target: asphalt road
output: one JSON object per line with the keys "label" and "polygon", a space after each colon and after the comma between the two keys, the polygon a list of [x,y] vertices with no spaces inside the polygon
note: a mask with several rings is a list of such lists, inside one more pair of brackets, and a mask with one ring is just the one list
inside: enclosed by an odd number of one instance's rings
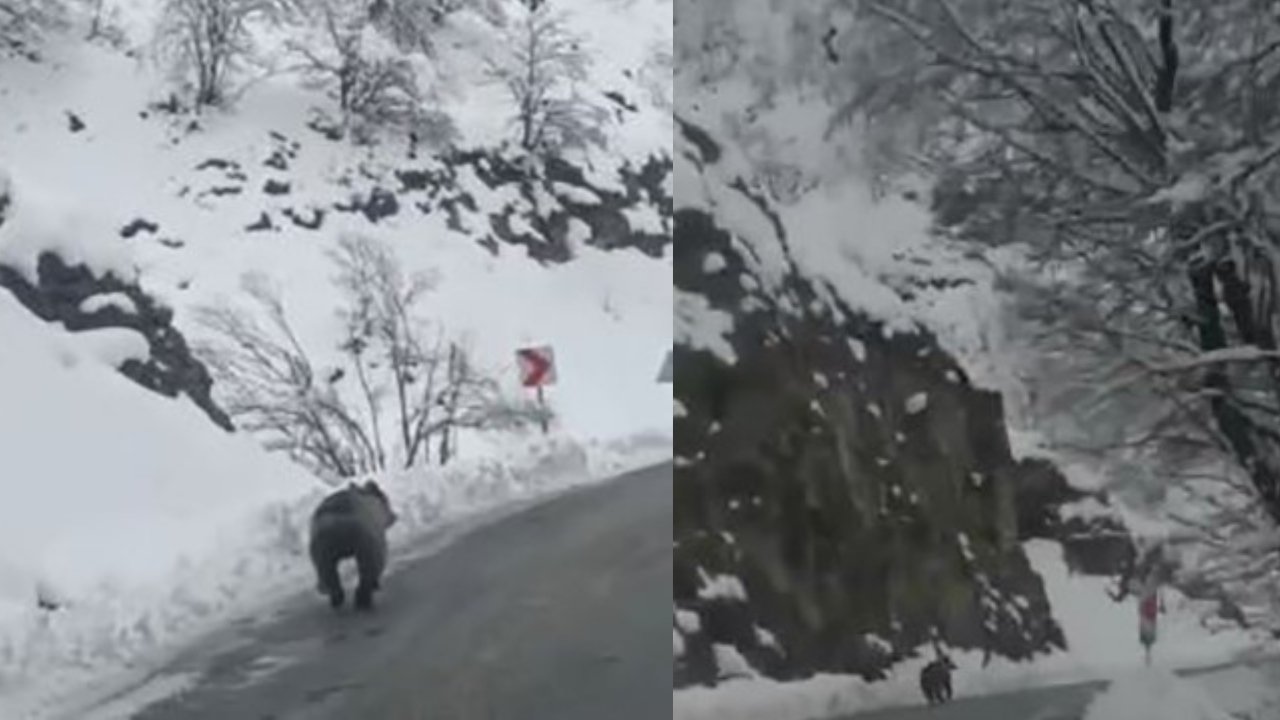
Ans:
{"label": "asphalt road", "polygon": [[[944,705],[931,707],[924,705],[888,709],[857,714],[842,720],[1081,720],[1095,696],[1106,689],[1109,682],[1098,681],[1029,689],[1024,691],[969,697],[959,697]],[[1255,661],[1242,661],[1179,671],[1179,675],[1189,678],[1212,676],[1245,667],[1267,672],[1271,678],[1280,668],[1280,658],[1262,658]]]}
{"label": "asphalt road", "polygon": [[892,709],[858,714],[850,720],[1080,720],[1094,696],[1106,688],[1106,684],[1101,682],[1042,688],[1014,693],[962,698],[956,698],[948,704],[933,707],[919,706]]}
{"label": "asphalt road", "polygon": [[[465,535],[439,551],[393,566],[373,614],[335,613],[313,592],[301,593],[263,621],[230,631],[218,649],[192,653],[132,695],[144,696],[169,680],[194,679],[190,687],[131,715],[136,720],[568,720],[655,720],[669,717],[669,616],[671,585],[672,467],[668,464],[639,471],[529,508]],[[116,697],[115,706],[139,700]]]}

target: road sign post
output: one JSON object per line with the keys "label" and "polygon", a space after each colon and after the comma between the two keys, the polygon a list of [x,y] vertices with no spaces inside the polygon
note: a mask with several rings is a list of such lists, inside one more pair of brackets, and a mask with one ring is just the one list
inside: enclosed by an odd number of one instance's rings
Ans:
{"label": "road sign post", "polygon": [[1139,601],[1139,639],[1144,648],[1145,662],[1149,666],[1151,662],[1151,651],[1157,637],[1157,621],[1159,605],[1158,600],[1158,584],[1154,582],[1148,582]]}
{"label": "road sign post", "polygon": [[535,388],[540,412],[540,424],[544,434],[549,433],[548,413],[544,393],[544,386],[556,383],[556,376],[553,350],[549,345],[517,349],[516,355],[522,386]]}
{"label": "road sign post", "polygon": [[539,420],[542,431],[544,435],[549,433],[548,415],[543,388],[540,384],[537,388],[536,394],[540,412]]}
{"label": "road sign post", "polygon": [[657,379],[659,383],[672,383],[674,378],[673,357],[673,353],[669,350],[660,371]]}

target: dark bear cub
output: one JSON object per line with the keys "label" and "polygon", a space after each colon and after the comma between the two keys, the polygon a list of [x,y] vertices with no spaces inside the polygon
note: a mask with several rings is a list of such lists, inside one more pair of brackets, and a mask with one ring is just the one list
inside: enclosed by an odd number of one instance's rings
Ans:
{"label": "dark bear cub", "polygon": [[369,481],[361,485],[353,484],[326,497],[313,512],[310,525],[310,554],[317,577],[317,591],[328,595],[332,608],[340,608],[346,600],[337,566],[343,559],[354,558],[357,564],[359,579],[355,599],[356,609],[372,609],[374,591],[379,588],[381,575],[385,567],[387,553],[386,530],[397,520],[386,496],[375,482]]}
{"label": "dark bear cub", "polygon": [[957,668],[950,658],[944,655],[939,657],[925,666],[920,673],[920,685],[927,701],[930,705],[943,703],[949,701],[952,697],[951,671]]}

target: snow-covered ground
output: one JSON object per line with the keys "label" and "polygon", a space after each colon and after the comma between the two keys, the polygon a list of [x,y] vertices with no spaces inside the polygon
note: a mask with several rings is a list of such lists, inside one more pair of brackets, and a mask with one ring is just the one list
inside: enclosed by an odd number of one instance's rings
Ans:
{"label": "snow-covered ground", "polygon": [[[558,380],[546,397],[559,418],[548,437],[538,432],[461,436],[458,460],[450,465],[381,478],[403,522],[392,529],[392,545],[403,548],[417,532],[671,457],[671,386],[655,380],[671,341],[670,257],[654,259],[633,250],[606,252],[579,245],[573,262],[542,268],[511,245],[491,256],[470,233],[408,208],[374,226],[357,214],[329,213],[320,232],[282,221],[281,209],[326,206],[377,184],[395,186],[394,170],[407,166],[402,141],[367,149],[326,140],[306,127],[312,108],[328,102],[284,73],[252,82],[229,110],[206,112],[194,134],[147,107],[168,95],[168,78],[145,53],[158,1],[107,0],[137,54],[79,41],[79,32],[51,38],[41,64],[6,59],[0,82],[0,173],[14,200],[0,233],[0,261],[29,272],[39,251],[57,249],[66,259],[134,281],[175,310],[175,325],[193,341],[203,339],[193,311],[203,306],[238,302],[244,272],[262,272],[279,288],[303,343],[321,364],[334,356],[338,328],[328,251],[343,232],[358,232],[389,243],[410,271],[430,271],[438,280],[427,301],[432,322],[469,346],[479,366],[496,375],[506,391],[519,394],[513,351],[524,345],[554,346]],[[328,486],[246,436],[223,434],[191,403],[150,394],[112,369],[125,358],[146,355],[146,343],[128,329],[71,333],[38,320],[0,290],[0,489],[7,499],[0,513],[0,718],[40,717],[122,667],[142,667],[168,648],[310,582],[304,555],[307,516]],[[645,66],[655,47],[670,46],[670,0],[586,0],[569,9],[572,22],[600,60],[589,82],[600,89],[619,89],[642,108],[614,129],[612,150],[590,157],[593,179],[616,184],[616,166],[670,148],[670,116],[648,100],[654,69]],[[473,22],[442,42],[440,108],[456,117],[466,143],[487,144],[510,131],[493,87],[474,86],[479,41]],[[494,192],[465,172],[459,185],[476,196],[480,212],[462,219],[477,222],[509,202],[535,213],[522,198]],[[240,164],[244,178],[233,182],[215,168],[196,169],[211,158]],[[158,224],[158,232],[123,239],[119,230],[139,217]],[[278,232],[250,233],[244,228],[266,211],[275,217]],[[263,162],[281,148],[293,152],[286,171]],[[291,184],[287,197],[262,192],[267,179]],[[238,195],[205,192],[228,183],[242,186]],[[68,112],[84,123],[82,132],[69,131]],[[433,167],[425,147],[414,167]],[[60,605],[53,613],[37,608],[37,600]],[[121,303],[105,295],[91,304]]]}
{"label": "snow-covered ground", "polygon": [[1090,704],[1084,720],[1231,720],[1232,716],[1219,706],[1208,691],[1194,680],[1185,680],[1167,671],[1145,669],[1118,678]]}
{"label": "snow-covered ground", "polygon": [[1083,720],[1264,720],[1275,717],[1280,707],[1280,693],[1277,689],[1277,666],[1271,664],[1254,667],[1233,667],[1190,677],[1177,676],[1164,669],[1156,668],[1136,670],[1115,677],[1107,690],[1095,697]]}
{"label": "snow-covered ground", "polygon": [[[1043,580],[1055,615],[1068,641],[1069,650],[1025,662],[1015,662],[996,657],[984,669],[980,652],[951,651],[957,668],[952,677],[956,697],[1015,691],[1032,687],[1124,677],[1143,667],[1143,653],[1137,637],[1137,600],[1115,603],[1106,597],[1106,579],[1069,574],[1058,544],[1033,540],[1024,546],[1034,567]],[[730,680],[714,688],[691,688],[674,692],[672,717],[684,720],[730,718],[746,720],[810,720],[887,707],[925,704],[918,685],[920,669],[933,657],[928,647],[921,647],[918,658],[894,666],[888,679],[871,683],[855,677],[820,675],[804,681],[782,683],[762,678]],[[1167,613],[1159,618],[1159,640],[1153,651],[1153,668],[1158,672],[1213,666],[1250,656],[1266,638],[1241,631],[1212,633],[1198,622],[1203,609],[1168,588],[1162,593]]]}

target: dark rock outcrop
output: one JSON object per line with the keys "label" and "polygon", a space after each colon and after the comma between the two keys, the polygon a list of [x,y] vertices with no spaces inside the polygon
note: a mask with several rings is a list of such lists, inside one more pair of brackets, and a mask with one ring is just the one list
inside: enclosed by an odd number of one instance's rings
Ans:
{"label": "dark rock outcrop", "polygon": [[136,218],[120,229],[119,233],[122,238],[129,239],[141,232],[146,232],[152,234],[158,232],[159,228],[158,224],[144,218]]}
{"label": "dark rock outcrop", "polygon": [[274,179],[268,179],[263,186],[263,193],[271,195],[281,195],[288,194],[291,190],[290,183],[281,181]]}
{"label": "dark rock outcrop", "polygon": [[366,195],[355,195],[346,203],[338,203],[333,206],[335,211],[352,213],[359,212],[371,223],[376,223],[385,218],[393,216],[399,212],[400,206],[396,195],[387,189],[375,187]]}
{"label": "dark rock outcrop", "polygon": [[[669,223],[673,216],[674,202],[666,189],[673,167],[670,157],[653,155],[640,167],[625,165],[618,171],[623,191],[595,187],[579,167],[558,158],[545,158],[541,174],[533,174],[517,159],[484,149],[451,152],[439,159],[442,165],[431,169],[405,168],[396,172],[400,193],[424,193],[428,200],[414,203],[424,214],[444,210],[449,228],[462,232],[476,229],[476,241],[490,248],[494,242],[523,247],[530,258],[543,263],[560,263],[573,258],[568,239],[570,217],[583,221],[589,229],[588,245],[604,249],[634,248],[652,257],[661,257],[672,236],[632,227],[626,212],[648,204]],[[513,186],[531,207],[538,207],[538,197],[556,197],[559,205],[533,214],[510,207],[488,209],[485,228],[475,229],[463,219],[462,210],[480,212],[474,197],[459,188],[459,169],[467,167],[490,189]],[[584,203],[554,191],[556,184],[578,189],[598,200]],[[512,227],[516,212],[532,232],[518,232]]]}
{"label": "dark rock outcrop", "polygon": [[262,211],[257,220],[245,227],[246,232],[257,232],[270,230],[274,229],[274,225],[268,213]]}
{"label": "dark rock outcrop", "polygon": [[[138,332],[147,340],[151,356],[144,361],[128,359],[119,368],[121,373],[148,389],[170,397],[185,395],[206,413],[214,423],[229,431],[233,429],[232,422],[211,396],[213,381],[205,366],[192,354],[183,336],[172,324],[172,311],[158,303],[134,284],[124,282],[112,274],[96,275],[83,265],[68,266],[57,254],[47,252],[38,257],[37,280],[34,284],[15,269],[0,264],[0,287],[8,290],[31,312],[45,321],[62,323],[70,332],[103,328],[127,328]],[[118,293],[128,298],[132,312],[110,303],[89,313],[82,309],[85,299],[107,293]]]}
{"label": "dark rock outcrop", "polygon": [[[691,206],[676,211],[674,282],[677,292],[733,319],[726,339],[737,358],[732,362],[686,341],[676,344],[677,395],[673,591],[684,652],[674,663],[674,684],[715,683],[724,668],[716,659],[731,647],[758,671],[785,680],[822,672],[856,673],[872,679],[935,638],[942,644],[1024,659],[1066,646],[1042,584],[1022,550],[1021,539],[1066,534],[1054,504],[1079,499],[1050,465],[1037,461],[1015,461],[1009,448],[1000,395],[973,387],[962,369],[924,329],[901,331],[844,304],[836,293],[796,272],[781,223],[742,183],[707,176],[762,210],[761,238],[736,238],[707,210]],[[707,168],[722,154],[709,134],[683,123],[690,157],[681,159]],[[772,242],[789,264],[775,283],[760,276],[752,247],[755,242]]]}

